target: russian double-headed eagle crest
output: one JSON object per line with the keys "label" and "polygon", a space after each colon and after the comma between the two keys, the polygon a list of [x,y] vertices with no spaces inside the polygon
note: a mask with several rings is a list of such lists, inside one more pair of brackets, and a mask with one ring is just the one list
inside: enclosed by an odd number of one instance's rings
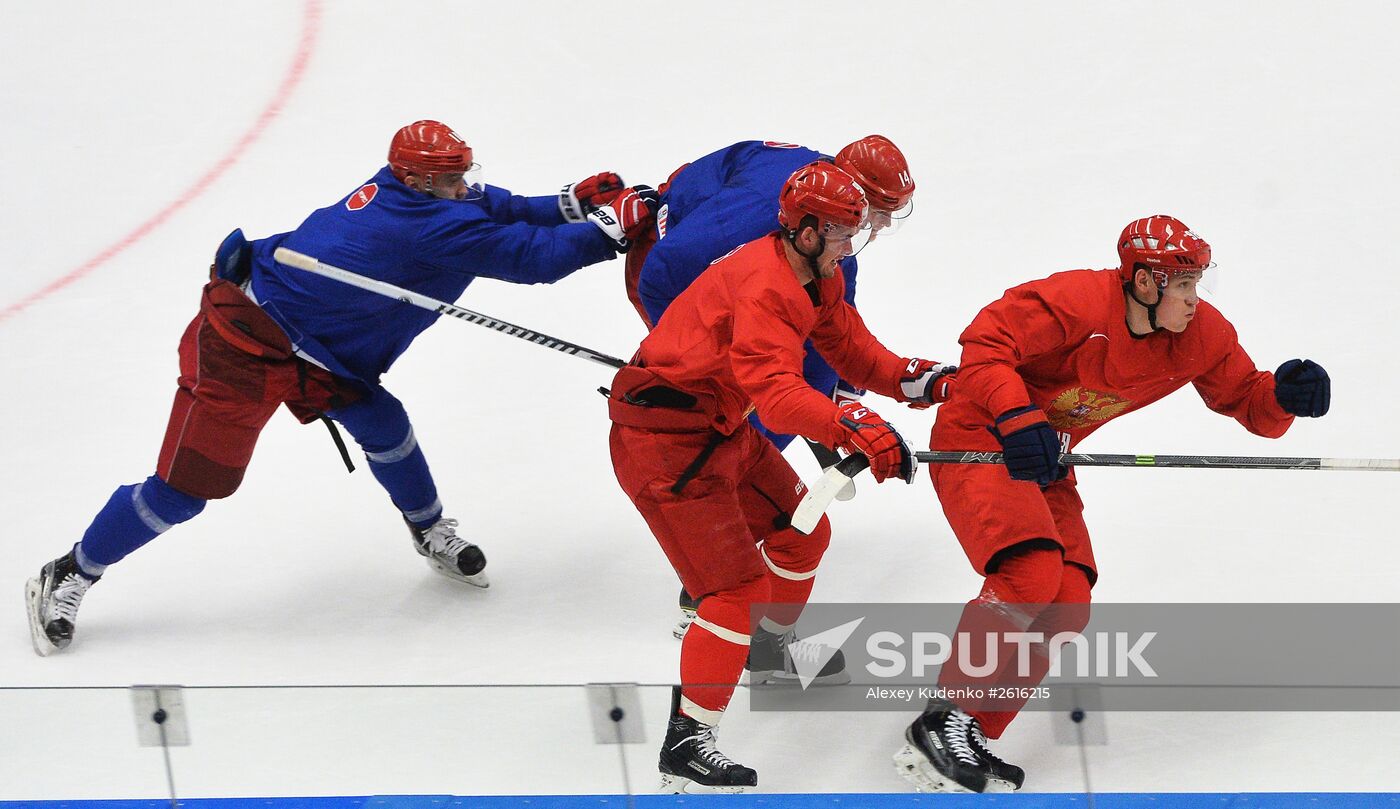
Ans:
{"label": "russian double-headed eagle crest", "polygon": [[1081,387],[1074,387],[1063,392],[1054,398],[1047,409],[1046,416],[1051,426],[1058,430],[1072,430],[1087,427],[1110,419],[1122,413],[1131,406],[1131,402],[1118,398],[1115,394],[1101,392]]}

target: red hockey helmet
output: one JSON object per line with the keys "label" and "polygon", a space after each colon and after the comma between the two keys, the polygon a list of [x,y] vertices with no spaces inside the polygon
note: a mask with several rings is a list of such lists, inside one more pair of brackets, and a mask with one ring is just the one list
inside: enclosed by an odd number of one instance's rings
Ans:
{"label": "red hockey helmet", "polygon": [[893,142],[881,135],[869,135],[846,146],[836,154],[834,161],[837,166],[857,180],[865,191],[871,207],[890,212],[898,212],[907,207],[915,189],[905,156]]}
{"label": "red hockey helmet", "polygon": [[847,228],[852,234],[866,226],[868,210],[867,199],[862,188],[854,178],[831,163],[820,161],[801,167],[788,178],[780,192],[778,220],[780,225],[789,232],[795,231],[801,224],[804,217],[809,215],[816,218],[819,232],[825,233],[833,227]]}
{"label": "red hockey helmet", "polygon": [[1123,230],[1118,243],[1121,276],[1124,283],[1131,283],[1137,266],[1144,265],[1151,270],[1154,280],[1159,287],[1165,286],[1172,274],[1187,272],[1204,272],[1212,266],[1210,245],[1178,219],[1165,215],[1155,215],[1130,222]]}
{"label": "red hockey helmet", "polygon": [[456,133],[443,123],[432,120],[420,120],[401,128],[392,139],[388,155],[388,162],[395,177],[403,182],[410,173],[431,180],[438,173],[466,173],[473,166],[473,149]]}

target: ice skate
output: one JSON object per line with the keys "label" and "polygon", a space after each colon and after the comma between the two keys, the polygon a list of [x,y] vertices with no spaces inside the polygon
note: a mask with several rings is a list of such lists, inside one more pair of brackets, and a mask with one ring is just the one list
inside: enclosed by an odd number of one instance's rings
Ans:
{"label": "ice skate", "polygon": [[659,791],[668,794],[693,793],[738,793],[757,785],[757,774],[753,769],[737,764],[716,749],[716,729],[681,713],[679,709],[680,688],[673,688],[671,715],[659,761],[661,780]]}
{"label": "ice skate", "polygon": [[851,682],[842,650],[797,638],[791,630],[779,635],[759,627],[751,637],[749,654],[745,665],[749,685],[800,685],[801,681],[797,665],[799,661],[816,667],[825,656],[825,661],[808,685],[841,685]]}
{"label": "ice skate", "polygon": [[427,559],[431,568],[449,578],[481,588],[489,587],[489,579],[485,573],[486,559],[481,549],[458,536],[455,531],[458,520],[440,517],[433,525],[426,529],[419,529],[409,524],[416,551]]}
{"label": "ice skate", "polygon": [[1024,776],[1019,769],[993,758],[999,765],[994,772],[991,762],[980,754],[977,739],[983,736],[973,717],[945,701],[933,701],[925,712],[909,726],[905,733],[907,743],[894,756],[894,763],[900,775],[920,792],[1005,792],[1014,790],[1011,779],[1021,780]]}
{"label": "ice skate", "polygon": [[39,576],[28,580],[25,587],[26,603],[33,646],[37,654],[45,657],[70,645],[74,634],[77,611],[86,592],[100,577],[90,577],[79,570],[74,553],[70,553],[48,563],[41,570]]}
{"label": "ice skate", "polygon": [[1022,768],[1008,763],[992,753],[987,744],[987,739],[979,724],[973,721],[971,739],[974,749],[987,765],[989,770],[989,781],[985,792],[1009,792],[1019,790],[1024,783],[1025,773]]}
{"label": "ice skate", "polygon": [[686,632],[696,616],[700,600],[691,598],[686,590],[682,588],[678,599],[680,615],[673,630],[673,636],[678,640],[683,640]]}

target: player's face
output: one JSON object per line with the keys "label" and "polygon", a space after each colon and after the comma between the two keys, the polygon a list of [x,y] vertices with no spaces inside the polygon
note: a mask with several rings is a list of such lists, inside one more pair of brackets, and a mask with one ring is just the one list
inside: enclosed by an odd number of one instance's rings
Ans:
{"label": "player's face", "polygon": [[467,186],[464,179],[464,174],[459,172],[441,173],[433,176],[426,190],[434,196],[440,199],[460,200],[465,199],[467,192]]}
{"label": "player's face", "polygon": [[825,247],[817,259],[818,273],[821,278],[830,278],[836,274],[840,261],[856,252],[854,240],[864,233],[868,233],[868,229],[857,229],[831,225],[827,225],[824,230]]}
{"label": "player's face", "polygon": [[1188,272],[1169,275],[1167,286],[1161,289],[1161,299],[1156,312],[1157,323],[1162,328],[1175,333],[1183,332],[1194,317],[1199,303],[1198,286],[1201,280],[1201,272]]}
{"label": "player's face", "polygon": [[473,163],[466,172],[450,172],[433,174],[430,182],[423,182],[421,189],[440,199],[459,200],[480,198],[484,193],[483,173],[480,164]]}
{"label": "player's face", "polygon": [[889,210],[872,206],[869,212],[869,220],[870,234],[868,242],[872,242],[882,234],[891,234],[898,230],[902,223],[912,212],[912,200],[897,210]]}

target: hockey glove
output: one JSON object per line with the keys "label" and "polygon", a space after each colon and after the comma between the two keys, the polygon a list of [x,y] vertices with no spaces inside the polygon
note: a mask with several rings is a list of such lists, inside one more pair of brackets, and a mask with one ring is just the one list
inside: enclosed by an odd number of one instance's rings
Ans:
{"label": "hockey glove", "polygon": [[878,483],[888,478],[897,477],[913,484],[919,462],[913,451],[892,425],[859,402],[847,402],[839,407],[836,421],[847,433],[839,445],[848,452],[860,452],[868,457],[871,470]]}
{"label": "hockey glove", "polygon": [[942,364],[927,360],[915,358],[908,361],[904,374],[900,377],[900,389],[903,400],[915,409],[925,409],[948,400],[956,381],[957,366]]}
{"label": "hockey glove", "polygon": [[864,389],[858,388],[844,381],[839,381],[836,387],[833,391],[832,399],[839,406],[843,405],[849,402],[859,403],[867,391]]}
{"label": "hockey glove", "polygon": [[612,172],[605,172],[564,186],[559,193],[558,205],[565,222],[576,223],[585,221],[587,214],[614,200],[623,193],[625,186],[621,176]]}
{"label": "hockey glove", "polygon": [[988,428],[1002,445],[1005,465],[1012,480],[1032,481],[1043,487],[1066,476],[1069,469],[1059,462],[1060,444],[1058,435],[1046,420],[1042,411],[1032,405],[1007,411],[997,418],[994,426]]}
{"label": "hockey glove", "polygon": [[1320,417],[1326,414],[1330,407],[1330,379],[1326,371],[1313,361],[1304,359],[1292,359],[1283,363],[1275,373],[1275,397],[1281,407],[1290,414],[1303,417]]}
{"label": "hockey glove", "polygon": [[656,211],[659,205],[659,198],[654,189],[641,185],[628,188],[610,203],[591,212],[586,217],[613,241],[620,252],[626,252],[635,240],[654,224]]}

